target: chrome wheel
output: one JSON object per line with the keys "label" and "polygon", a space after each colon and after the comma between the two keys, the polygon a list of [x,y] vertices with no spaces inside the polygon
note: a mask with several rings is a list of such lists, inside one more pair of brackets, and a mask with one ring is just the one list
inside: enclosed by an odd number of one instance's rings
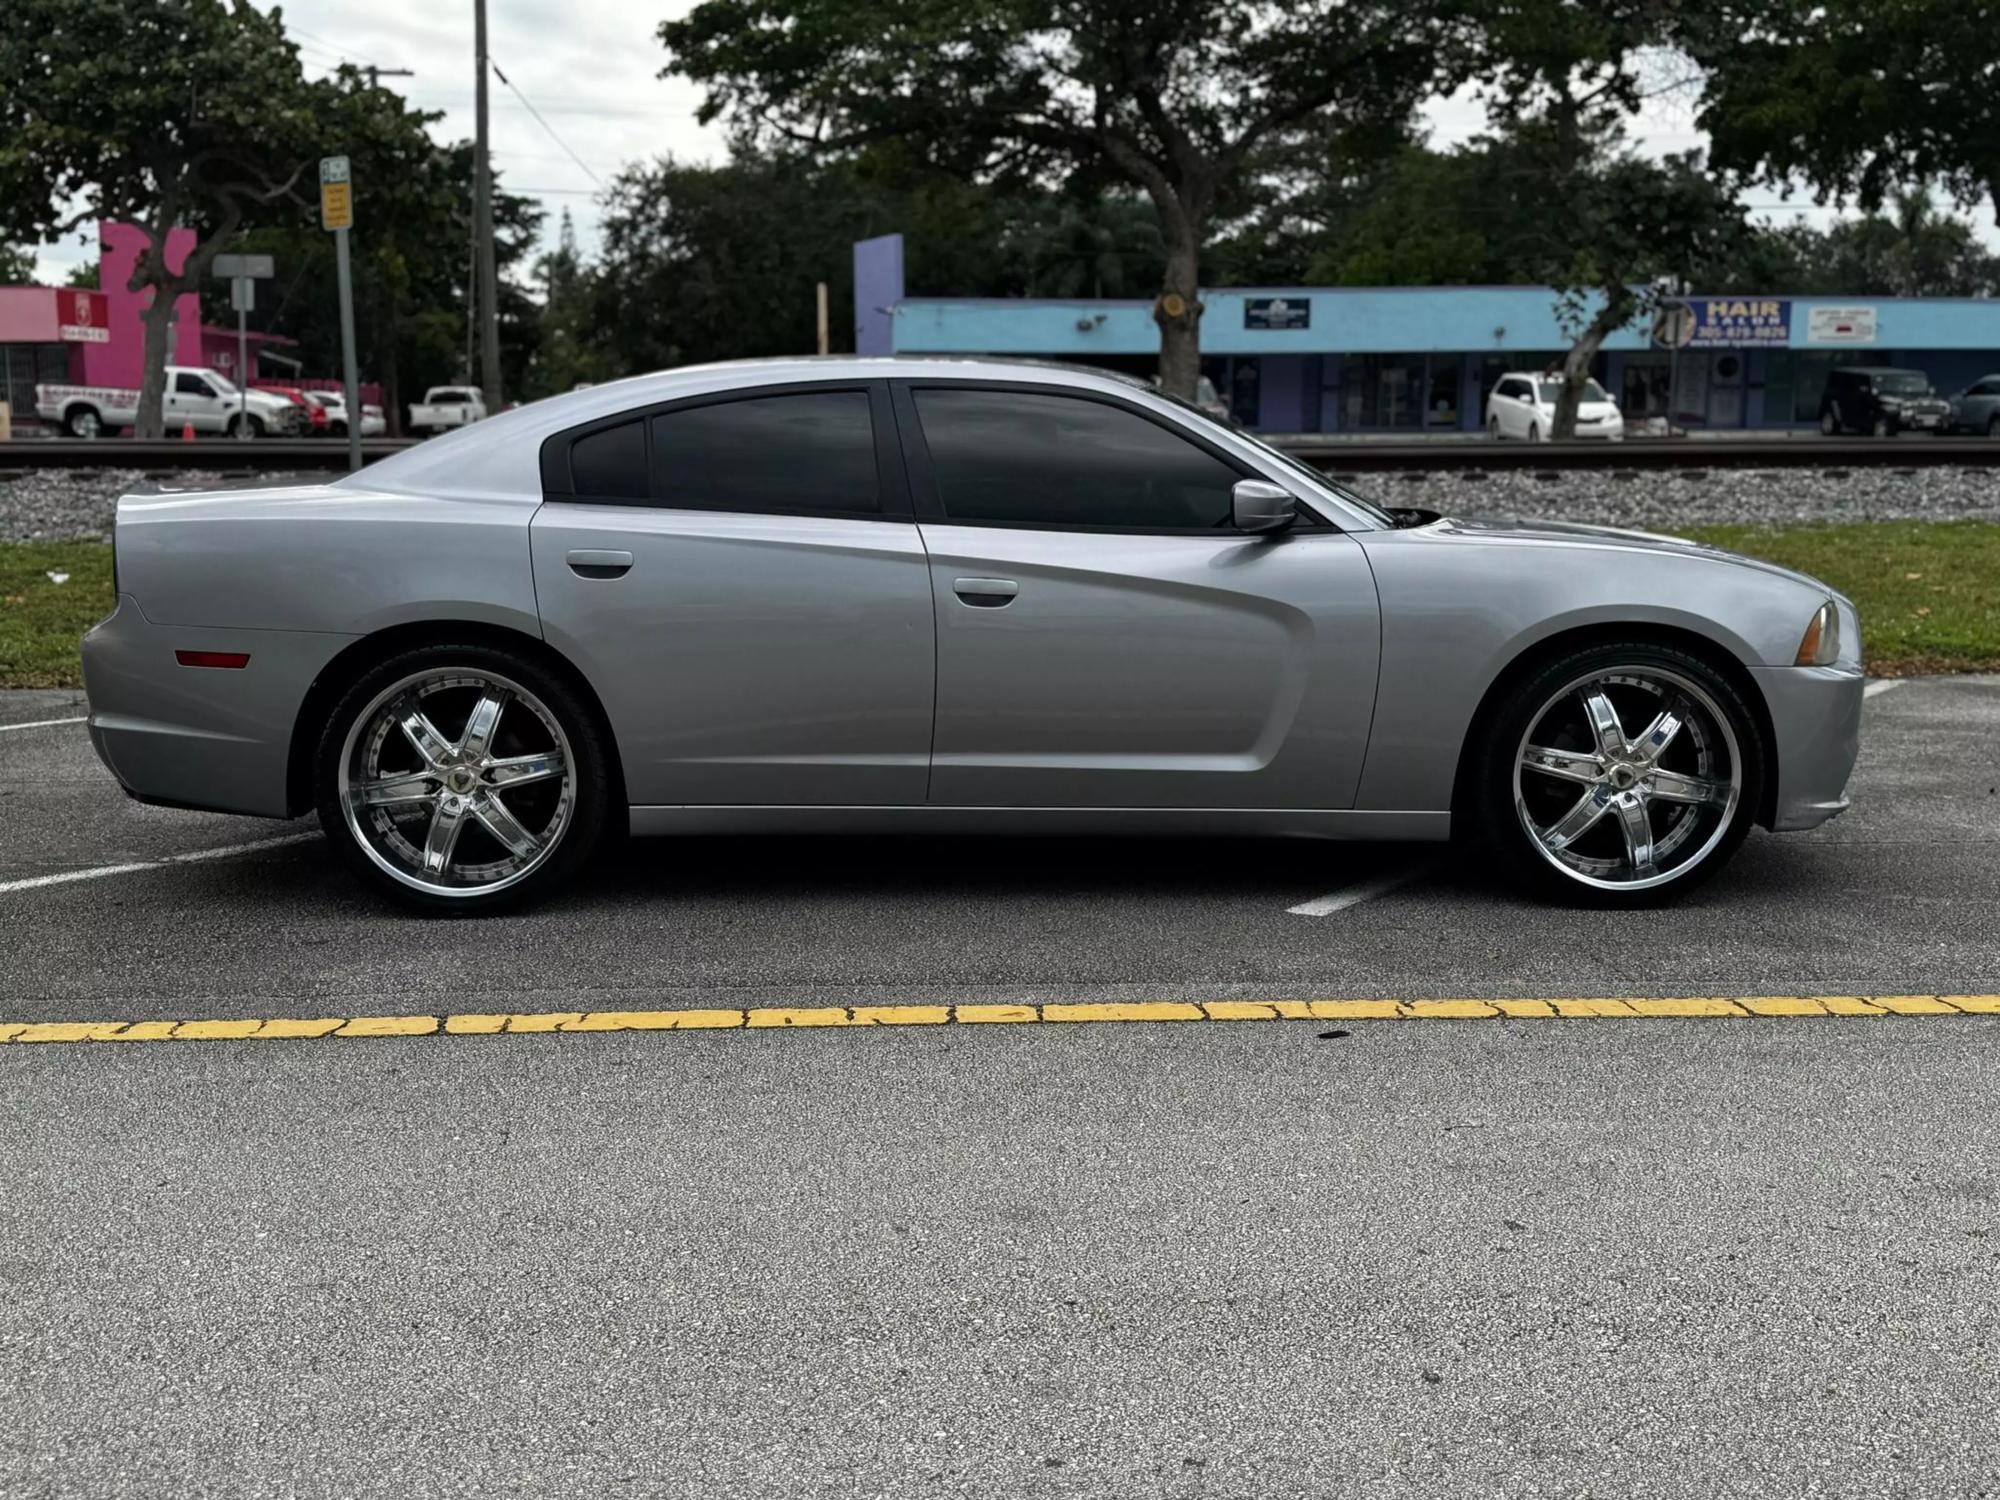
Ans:
{"label": "chrome wheel", "polygon": [[102,431],[102,423],[99,414],[94,410],[85,408],[71,415],[69,423],[72,434],[79,438],[88,440],[98,438]]}
{"label": "chrome wheel", "polygon": [[1661,667],[1633,665],[1599,670],[1569,682],[1535,712],[1516,752],[1512,786],[1517,816],[1539,855],[1570,879],[1603,890],[1638,891],[1660,886],[1684,876],[1722,844],[1737,815],[1743,792],[1744,763],[1734,727],[1710,694],[1692,679]]}
{"label": "chrome wheel", "polygon": [[336,767],[336,797],[349,831],[371,861],[395,880],[435,897],[460,898],[488,895],[522,882],[551,856],[568,828],[575,809],[574,755],[562,725],[543,702],[520,684],[488,671],[445,667],[414,674],[382,690],[352,721]]}

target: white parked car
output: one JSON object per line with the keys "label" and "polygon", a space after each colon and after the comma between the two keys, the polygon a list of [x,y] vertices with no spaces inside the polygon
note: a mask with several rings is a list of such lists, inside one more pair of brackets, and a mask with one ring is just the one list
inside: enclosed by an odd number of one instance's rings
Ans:
{"label": "white parked car", "polygon": [[481,388],[468,386],[443,386],[429,388],[423,402],[411,405],[409,429],[419,433],[444,431],[482,420],[489,414]]}
{"label": "white parked car", "polygon": [[[1525,372],[1503,374],[1487,400],[1486,429],[1490,437],[1544,441],[1550,438],[1563,383],[1561,378]],[[1588,379],[1585,385],[1577,417],[1576,437],[1619,441],[1624,437],[1624,422],[1618,406],[1595,379]]]}
{"label": "white parked car", "polygon": [[[259,437],[268,434],[296,434],[303,424],[304,410],[285,396],[262,390],[250,390],[247,399],[229,379],[218,371],[197,367],[168,366],[163,404],[164,429],[169,436],[177,436],[188,426],[198,433],[227,433],[233,436]],[[37,416],[75,437],[90,438],[129,427],[136,423],[140,392],[135,389],[50,384],[36,386]]]}
{"label": "white parked car", "polygon": [[[324,412],[326,416],[325,431],[331,435],[345,437],[347,430],[347,411],[343,394],[339,392],[319,391],[306,391],[305,398]],[[363,403],[358,431],[361,437],[382,436],[386,431],[386,417],[381,407]]]}

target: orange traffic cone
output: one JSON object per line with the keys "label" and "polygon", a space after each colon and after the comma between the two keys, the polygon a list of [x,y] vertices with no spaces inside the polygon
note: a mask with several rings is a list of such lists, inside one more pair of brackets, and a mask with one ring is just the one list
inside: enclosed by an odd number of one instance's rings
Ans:
{"label": "orange traffic cone", "polygon": [[193,442],[195,439],[195,431],[191,422],[189,421],[184,423],[181,438],[183,442]]}

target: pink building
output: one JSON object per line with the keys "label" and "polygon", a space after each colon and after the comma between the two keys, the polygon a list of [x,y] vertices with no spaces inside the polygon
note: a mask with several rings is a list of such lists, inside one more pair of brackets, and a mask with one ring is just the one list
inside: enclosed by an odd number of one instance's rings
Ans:
{"label": "pink building", "polygon": [[[155,292],[129,290],[130,277],[147,242],[137,225],[113,222],[100,225],[99,292],[41,287],[0,287],[0,400],[10,402],[17,424],[34,420],[34,385],[65,382],[134,390],[141,384],[144,359],[143,315]],[[179,297],[169,338],[168,363],[213,368],[239,382],[236,329],[202,324],[198,297],[191,293]],[[252,385],[285,385],[337,390],[338,379],[301,377],[297,360],[282,353],[296,342],[282,336],[251,331],[248,335]],[[179,271],[197,240],[191,229],[170,230],[166,250],[170,268]],[[364,402],[380,403],[379,387],[365,383],[360,390]]]}

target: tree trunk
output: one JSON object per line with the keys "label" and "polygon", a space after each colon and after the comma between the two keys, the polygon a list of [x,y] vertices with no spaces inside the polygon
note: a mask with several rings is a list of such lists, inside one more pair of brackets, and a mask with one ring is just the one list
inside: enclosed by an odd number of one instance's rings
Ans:
{"label": "tree trunk", "polygon": [[168,343],[173,329],[178,291],[155,284],[153,302],[141,313],[144,334],[142,378],[134,429],[134,437],[159,439],[163,431],[163,404],[166,385],[166,371],[169,355]]}
{"label": "tree trunk", "polygon": [[1200,370],[1199,320],[1204,310],[1198,296],[1198,269],[1201,223],[1185,210],[1162,216],[1169,248],[1161,293],[1154,306],[1154,318],[1161,331],[1160,383],[1163,393],[1192,401],[1195,397]]}
{"label": "tree trunk", "polygon": [[1630,321],[1631,311],[1614,301],[1589,322],[1565,356],[1562,369],[1563,381],[1552,422],[1551,439],[1566,440],[1575,438],[1578,411],[1592,363],[1609,335]]}

